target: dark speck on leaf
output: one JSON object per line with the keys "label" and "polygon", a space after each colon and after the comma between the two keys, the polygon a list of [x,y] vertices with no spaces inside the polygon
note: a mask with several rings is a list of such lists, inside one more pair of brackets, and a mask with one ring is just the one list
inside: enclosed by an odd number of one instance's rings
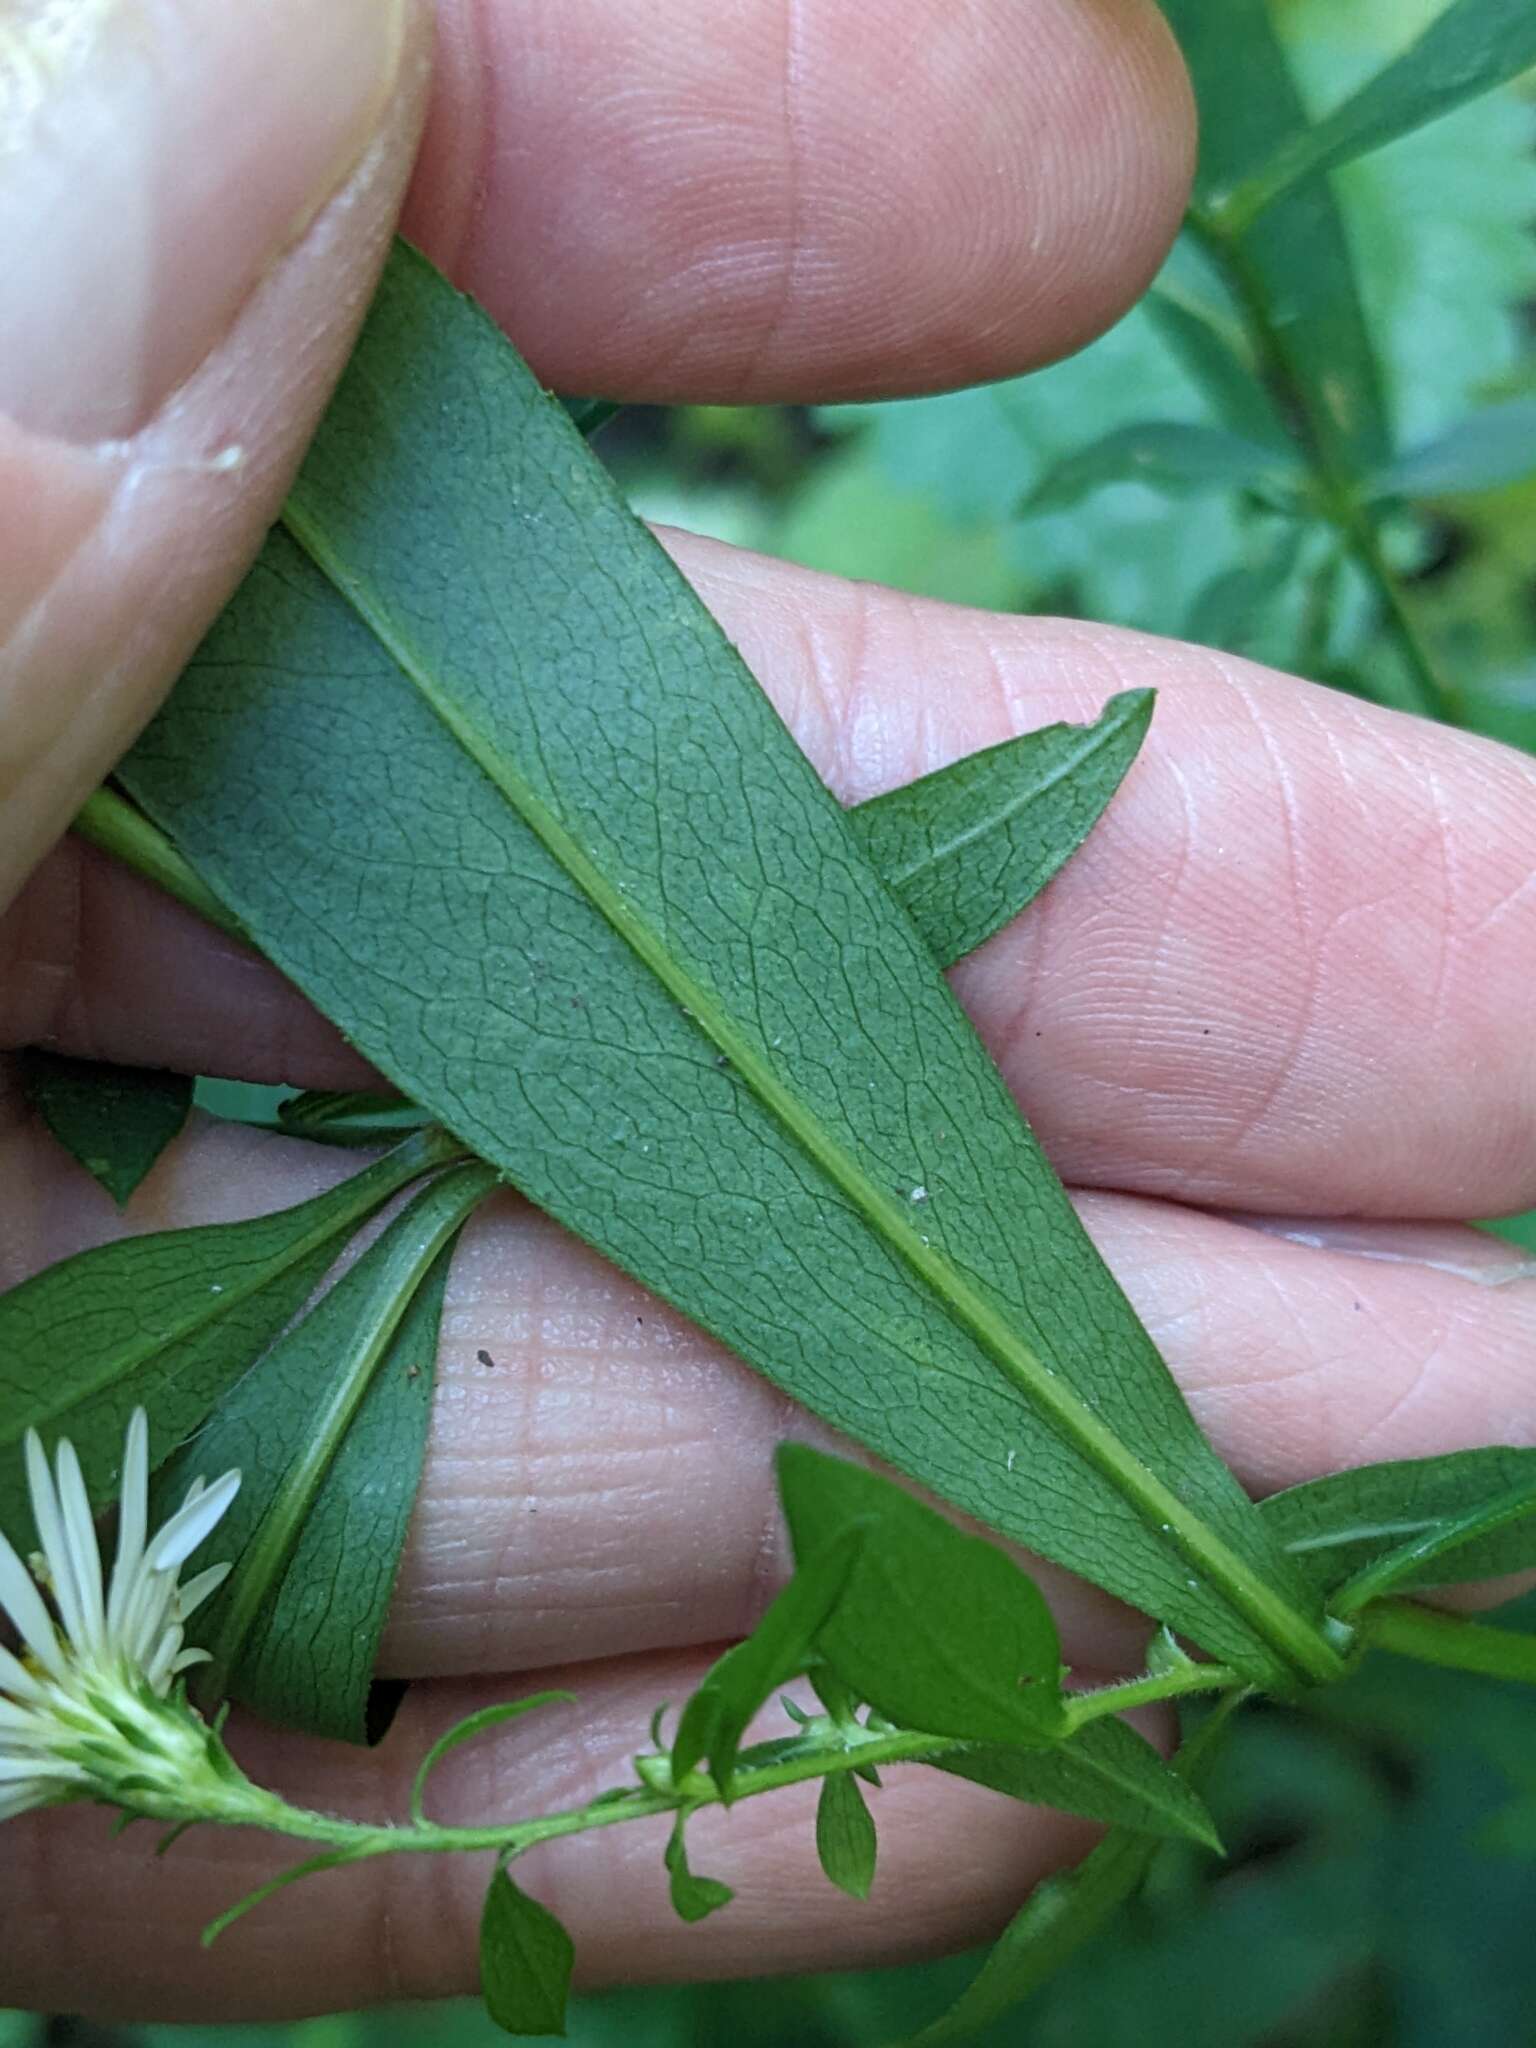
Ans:
{"label": "dark speck on leaf", "polygon": [[477,1360],[483,1367],[493,1370],[497,1369],[496,1362],[486,1349],[478,1349],[476,1354]]}

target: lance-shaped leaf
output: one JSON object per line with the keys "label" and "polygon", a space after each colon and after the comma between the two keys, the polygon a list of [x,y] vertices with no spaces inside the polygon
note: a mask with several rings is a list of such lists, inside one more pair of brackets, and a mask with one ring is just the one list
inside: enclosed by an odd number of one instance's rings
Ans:
{"label": "lance-shaped leaf", "polygon": [[1064,457],[1048,471],[1020,507],[1025,512],[1065,509],[1092,492],[1114,483],[1136,482],[1173,494],[1214,490],[1248,490],[1272,502],[1295,503],[1307,481],[1293,453],[1207,424],[1151,420],[1124,425]]}
{"label": "lance-shaped leaf", "polygon": [[981,1746],[932,1760],[934,1766],[1017,1799],[1155,1836],[1180,1836],[1219,1851],[1221,1845],[1209,1812],[1186,1778],[1170,1766],[1134,1728],[1116,1717],[1088,1723],[1065,1744],[1034,1750]]}
{"label": "lance-shaped leaf", "polygon": [[1098,720],[1086,726],[1055,724],[971,755],[927,777],[857,807],[848,814],[868,857],[911,917],[940,966],[948,966],[996,932],[1037,894],[1082,843],[1126,775],[1152,716],[1153,693],[1133,690],[1113,697]]}
{"label": "lance-shaped leaf", "polygon": [[1520,397],[1483,408],[1429,440],[1400,454],[1372,478],[1369,488],[1375,496],[1431,496],[1491,489],[1522,480],[1536,470],[1536,398]]}
{"label": "lance-shaped leaf", "polygon": [[20,1056],[23,1094],[53,1135],[122,1208],[184,1124],[192,1103],[193,1081],[185,1075],[61,1057],[34,1049]]}
{"label": "lance-shaped leaf", "polygon": [[230,1692],[271,1718],[355,1742],[381,1731],[368,1713],[373,1668],[424,1459],[448,1246],[468,1216],[496,1183],[492,1169],[472,1164],[451,1170],[418,1194],[314,1308],[237,1385],[162,1477],[163,1496],[177,1499],[194,1476],[238,1467],[243,1483],[220,1534],[235,1569],[200,1624],[200,1639],[213,1658],[193,1686],[210,1703]]}
{"label": "lance-shaped leaf", "polygon": [[1222,210],[1233,222],[1248,222],[1292,187],[1365,155],[1437,119],[1467,101],[1513,79],[1536,64],[1536,11],[1527,0],[1450,0],[1411,45],[1345,101],[1315,123],[1299,122],[1275,142],[1272,155],[1228,196]]}
{"label": "lance-shaped leaf", "polygon": [[303,1205],[248,1221],[130,1237],[61,1262],[0,1296],[0,1516],[11,1529],[29,1526],[21,1443],[29,1427],[49,1438],[68,1434],[80,1454],[94,1503],[114,1497],[124,1430],[134,1408],[143,1404],[155,1418],[154,1441],[168,1456],[299,1309],[347,1235],[409,1181],[460,1153],[441,1132],[421,1133],[369,1168]]}
{"label": "lance-shaped leaf", "polygon": [[[1536,1489],[1536,1450],[1493,1446],[1421,1460],[1389,1462],[1357,1468],[1286,1490],[1264,1501],[1261,1512],[1291,1556],[1324,1596],[1388,1557],[1525,1490]],[[1404,1574],[1393,1583],[1400,1590],[1494,1577],[1536,1566],[1536,1522],[1519,1518],[1471,1535],[1447,1554],[1437,1550],[1405,1562]]]}
{"label": "lance-shaped leaf", "polygon": [[555,1216],[830,1420],[1003,1531],[1078,1569],[1253,1672],[1333,1668],[1255,1511],[1205,1441],[916,932],[862,854],[856,835],[726,640],[553,403],[486,319],[409,252],[398,254],[279,533],[123,772],[130,787],[262,945],[388,1077]]}

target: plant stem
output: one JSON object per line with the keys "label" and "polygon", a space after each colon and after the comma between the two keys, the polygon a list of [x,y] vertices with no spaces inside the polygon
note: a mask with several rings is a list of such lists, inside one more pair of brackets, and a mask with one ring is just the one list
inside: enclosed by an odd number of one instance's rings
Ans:
{"label": "plant stem", "polygon": [[1365,1612],[1360,1625],[1369,1645],[1427,1663],[1536,1685],[1536,1637],[1473,1622],[1405,1600],[1386,1602]]}
{"label": "plant stem", "polygon": [[[485,1827],[453,1827],[425,1821],[407,1827],[361,1823],[288,1806],[274,1795],[261,1793],[238,1821],[346,1853],[351,1861],[399,1853],[489,1852],[512,1857],[546,1841],[611,1826],[726,1802],[712,1779],[697,1771],[673,1785],[663,1757],[646,1759],[648,1780],[625,1794],[531,1820]],[[849,1725],[808,1741],[803,1748],[754,1767],[747,1758],[730,1783],[729,1804],[801,1783],[876,1766],[934,1762],[978,1747],[974,1742],[905,1730],[888,1731]],[[1204,1692],[1235,1693],[1247,1687],[1242,1674],[1221,1664],[1194,1664],[1075,1696],[1068,1701],[1065,1740],[1093,1721],[1136,1707]]]}
{"label": "plant stem", "polygon": [[207,888],[169,840],[145,815],[113,790],[103,787],[90,796],[73,822],[73,828],[82,837],[141,875],[227,934],[249,943],[241,924]]}
{"label": "plant stem", "polygon": [[1403,682],[1398,706],[1452,724],[1465,723],[1460,691],[1444,673],[1411,612],[1400,583],[1385,559],[1372,516],[1360,500],[1351,469],[1338,446],[1334,424],[1317,404],[1297,365],[1291,337],[1274,315],[1265,281],[1243,245],[1241,226],[1221,213],[1191,209],[1187,222],[1227,284],[1246,327],[1258,361],[1285,414],[1295,424],[1297,440],[1313,474],[1320,510],[1340,535],[1348,553],[1375,588],[1403,664]]}

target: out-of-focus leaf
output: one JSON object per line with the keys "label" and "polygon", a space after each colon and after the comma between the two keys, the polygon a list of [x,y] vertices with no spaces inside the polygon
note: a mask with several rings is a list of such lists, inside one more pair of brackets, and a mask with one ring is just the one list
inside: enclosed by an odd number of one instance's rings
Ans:
{"label": "out-of-focus leaf", "polygon": [[193,1477],[239,1468],[243,1485],[219,1532],[235,1570],[208,1608],[200,1636],[214,1659],[193,1686],[211,1702],[229,1692],[273,1719],[323,1735],[359,1742],[370,1737],[369,1694],[378,1647],[425,1455],[448,1244],[497,1179],[490,1168],[469,1165],[452,1169],[419,1194],[322,1299],[237,1385],[161,1478],[162,1499],[178,1498]]}
{"label": "out-of-focus leaf", "polygon": [[68,1058],[35,1049],[21,1055],[20,1077],[24,1095],[53,1135],[104,1188],[122,1208],[184,1124],[192,1103],[193,1083],[189,1076]]}
{"label": "out-of-focus leaf", "polygon": [[800,1445],[786,1444],[777,1455],[779,1486],[797,1561],[823,1555],[850,1530],[862,1529],[866,1535],[840,1596],[817,1630],[816,1644],[845,1685],[898,1725],[930,1733],[1027,1747],[1052,1742],[1062,1725],[1059,1643],[1049,1609],[1034,1583],[995,1545],[969,1535],[880,1475]]}
{"label": "out-of-focus leaf", "polygon": [[[1326,181],[1317,181],[1278,197],[1241,237],[1241,260],[1252,291],[1264,299],[1266,327],[1283,358],[1284,375],[1306,407],[1307,430],[1330,464],[1361,472],[1385,461],[1390,446],[1386,407],[1377,360],[1362,313],[1355,272],[1338,207]],[[1166,9],[1190,68],[1201,108],[1201,142],[1196,195],[1208,206],[1306,121],[1304,108],[1264,0],[1229,0],[1217,9],[1204,0],[1167,0]]]}
{"label": "out-of-focus leaf", "polygon": [[1202,388],[1224,427],[1245,441],[1293,454],[1292,445],[1240,327],[1228,312],[1193,291],[1181,277],[1167,273],[1142,301],[1145,317]]}
{"label": "out-of-focus leaf", "polygon": [[459,1156],[461,1147],[438,1132],[424,1132],[338,1187],[297,1207],[240,1223],[211,1225],[125,1239],[67,1259],[0,1296],[0,1521],[13,1533],[31,1528],[21,1448],[26,1429],[34,1426],[47,1438],[68,1434],[80,1454],[93,1504],[114,1498],[124,1430],[134,1407],[145,1406],[154,1420],[153,1454],[164,1459],[201,1423],[215,1403],[299,1309],[348,1234],[400,1189],[429,1169]]}
{"label": "out-of-focus leaf", "polygon": [[1270,540],[1267,550],[1256,560],[1222,570],[1201,591],[1188,616],[1185,633],[1194,642],[1241,653],[1250,652],[1268,610],[1289,585],[1295,573],[1306,536],[1306,528],[1298,522],[1287,522]]}
{"label": "out-of-focus leaf", "polygon": [[1207,1807],[1183,1775],[1171,1768],[1138,1731],[1116,1717],[1087,1724],[1067,1743],[1039,1751],[983,1746],[934,1761],[937,1767],[1017,1799],[1155,1836],[1181,1837],[1219,1851],[1221,1844]]}
{"label": "out-of-focus leaf", "polygon": [[1475,413],[1435,438],[1403,453],[1376,473],[1369,486],[1374,496],[1428,497],[1490,489],[1521,480],[1536,471],[1536,398],[1514,398]]}
{"label": "out-of-focus leaf", "polygon": [[1058,462],[1027,494],[1024,511],[1061,510],[1109,483],[1136,482],[1167,492],[1246,489],[1270,502],[1293,503],[1305,489],[1307,478],[1292,455],[1221,429],[1200,424],[1150,420],[1117,428]]}
{"label": "out-of-focus leaf", "polygon": [[973,754],[940,771],[860,806],[850,813],[868,855],[918,926],[936,959],[946,967],[984,942],[1039,892],[1084,840],[1128,772],[1152,717],[1153,692],[1133,691],[1114,696],[1099,719],[1086,726],[1057,724]]}
{"label": "out-of-focus leaf", "polygon": [[1285,192],[1432,122],[1459,105],[1513,79],[1536,63],[1536,13],[1527,0],[1451,0],[1412,44],[1345,101],[1315,123],[1299,124],[1273,144],[1268,158],[1246,174],[1220,205],[1230,223],[1246,225]]}
{"label": "out-of-focus leaf", "polygon": [[480,1931],[480,1966],[482,1990],[490,2016],[507,2033],[520,2037],[563,2035],[574,1959],[573,1943],[558,1919],[546,1908],[523,1892],[504,1870],[498,1869],[487,1890]]}
{"label": "out-of-focus leaf", "polygon": [[[1296,1563],[1324,1595],[1402,1546],[1424,1539],[1444,1523],[1458,1519],[1515,1490],[1536,1486],[1536,1450],[1494,1446],[1426,1459],[1368,1465],[1292,1488],[1264,1500],[1261,1510]],[[1536,1565],[1536,1523],[1516,1522],[1479,1538],[1444,1560],[1431,1560],[1398,1583],[1404,1589],[1493,1577]]]}
{"label": "out-of-focus leaf", "polygon": [[830,1883],[854,1898],[867,1899],[875,1874],[877,1846],[876,1825],[857,1782],[850,1773],[834,1773],[823,1780],[816,1817],[816,1846],[822,1868]]}

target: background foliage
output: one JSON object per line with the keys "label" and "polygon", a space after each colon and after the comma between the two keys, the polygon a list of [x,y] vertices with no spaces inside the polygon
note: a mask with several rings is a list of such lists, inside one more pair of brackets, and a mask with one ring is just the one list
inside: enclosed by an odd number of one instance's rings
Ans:
{"label": "background foliage", "polygon": [[[1400,698],[1402,648],[1375,588],[1324,516],[1251,478],[1170,490],[1123,477],[1062,491],[1063,462],[1117,430],[1160,421],[1215,428],[1232,423],[1172,336],[1180,306],[1209,301],[1211,274],[1197,249],[1182,245],[1149,302],[1079,357],[1029,378],[922,401],[813,410],[697,409],[621,414],[599,444],[641,511],[826,570],[999,609],[1063,611],[1220,645],[1367,695]],[[1165,1847],[1136,1911],[995,2037],[1045,2047],[1142,2041],[1153,2009],[1160,2039],[1210,2048],[1434,2048],[1536,2042],[1536,1790],[1525,1704],[1500,1684],[1377,1659],[1350,1684],[1245,1720],[1214,1779],[1210,1801],[1233,1855],[1220,1867],[1183,1844]],[[1337,172],[1332,179],[1397,449],[1418,447],[1483,405],[1515,401],[1495,435],[1498,482],[1454,489],[1431,471],[1384,526],[1384,547],[1430,661],[1453,682],[1466,724],[1536,750],[1536,106],[1527,78]],[[579,2048],[720,2042],[871,2048],[957,1993],[971,1966],[962,1961],[869,1976],[615,1995],[579,2006],[571,2033]],[[276,2027],[115,2029],[0,2014],[0,2048],[50,2040],[193,2048],[363,2048],[416,2041],[466,2048],[501,2039],[477,2005]],[[1323,113],[1393,56],[1439,7],[1431,0],[1273,0],[1270,12],[1311,112]],[[1234,3],[1225,61],[1200,81],[1212,121],[1237,119],[1255,85]],[[1536,1214],[1499,1226],[1536,1249]]]}

